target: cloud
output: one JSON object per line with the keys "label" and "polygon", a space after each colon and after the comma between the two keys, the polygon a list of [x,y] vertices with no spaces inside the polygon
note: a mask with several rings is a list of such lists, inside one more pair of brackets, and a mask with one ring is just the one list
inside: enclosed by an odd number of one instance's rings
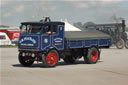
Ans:
{"label": "cloud", "polygon": [[9,13],[4,14],[3,17],[6,18],[13,15],[11,14],[13,13],[7,12]]}
{"label": "cloud", "polygon": [[98,5],[96,4],[100,4],[100,2],[88,1],[81,1],[77,2],[72,2],[72,4],[74,7],[81,8],[88,8],[93,7]]}
{"label": "cloud", "polygon": [[29,21],[33,20],[34,21],[39,20],[44,16],[49,16],[54,19],[58,20],[62,18],[62,19],[66,17],[67,18],[68,18],[70,22],[71,19],[71,22],[80,21],[85,22],[89,20],[91,21],[101,22],[101,23],[106,20],[106,22],[108,18],[114,14],[117,14],[117,16],[123,16],[127,18],[127,5],[124,1],[124,3],[119,3],[126,0],[2,0],[3,3],[1,4],[4,4],[1,9],[3,10],[0,10],[2,15],[2,22],[3,24],[6,23],[10,25],[18,24],[22,21]]}
{"label": "cloud", "polygon": [[128,1],[126,0],[61,0],[64,1],[102,1],[106,2],[117,1]]}
{"label": "cloud", "polygon": [[[1,0],[1,5],[3,6],[8,4],[13,1],[17,1],[15,0]],[[19,1],[21,0],[16,0]]]}
{"label": "cloud", "polygon": [[62,1],[70,3],[74,6],[72,7],[81,8],[87,8],[99,6],[111,4],[120,3],[121,2],[126,1],[128,0],[62,0]]}
{"label": "cloud", "polygon": [[19,13],[23,12],[24,10],[24,5],[19,5],[21,6],[16,7],[14,10]]}
{"label": "cloud", "polygon": [[1,0],[0,3],[1,1],[1,5],[4,5],[9,4],[7,3],[11,0]]}
{"label": "cloud", "polygon": [[99,0],[102,1],[108,2],[117,1],[128,1],[126,0]]}

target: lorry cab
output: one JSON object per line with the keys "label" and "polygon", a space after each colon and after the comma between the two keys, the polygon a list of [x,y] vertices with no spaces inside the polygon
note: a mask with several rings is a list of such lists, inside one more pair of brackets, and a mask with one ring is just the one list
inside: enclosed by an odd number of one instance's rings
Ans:
{"label": "lorry cab", "polygon": [[64,48],[64,23],[62,22],[45,22],[41,21],[39,22],[22,22],[20,27],[21,31],[19,40],[18,45],[19,49],[22,50],[28,50],[32,51],[30,50],[40,51],[44,51],[48,49],[55,48],[58,50],[63,50]]}

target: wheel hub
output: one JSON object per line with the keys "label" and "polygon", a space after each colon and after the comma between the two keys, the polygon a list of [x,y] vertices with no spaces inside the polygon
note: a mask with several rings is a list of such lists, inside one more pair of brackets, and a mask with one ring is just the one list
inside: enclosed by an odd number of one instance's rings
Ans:
{"label": "wheel hub", "polygon": [[96,61],[98,57],[98,54],[96,50],[93,50],[91,54],[92,55],[91,59],[93,60],[91,61]]}
{"label": "wheel hub", "polygon": [[50,54],[49,52],[46,58],[46,60],[49,65],[54,65],[56,63],[57,59],[57,57],[55,53],[51,52]]}
{"label": "wheel hub", "polygon": [[55,59],[52,57],[49,59],[52,61]]}

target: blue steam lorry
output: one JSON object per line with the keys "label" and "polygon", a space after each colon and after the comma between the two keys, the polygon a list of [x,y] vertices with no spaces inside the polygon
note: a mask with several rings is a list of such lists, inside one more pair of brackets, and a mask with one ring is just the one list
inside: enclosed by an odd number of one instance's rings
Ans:
{"label": "blue steam lorry", "polygon": [[111,45],[111,37],[108,35],[104,33],[97,31],[65,31],[65,24],[64,22],[50,21],[49,17],[44,20],[42,20],[38,22],[22,22],[20,27],[21,31],[19,40],[18,44],[19,54],[18,58],[21,65],[26,66],[31,66],[34,62],[35,61],[39,62],[43,62],[44,66],[49,67],[55,67],[60,59],[63,59],[65,63],[74,63],[77,59],[84,58],[85,63],[92,64],[96,64],[100,57],[100,48],[109,48]]}

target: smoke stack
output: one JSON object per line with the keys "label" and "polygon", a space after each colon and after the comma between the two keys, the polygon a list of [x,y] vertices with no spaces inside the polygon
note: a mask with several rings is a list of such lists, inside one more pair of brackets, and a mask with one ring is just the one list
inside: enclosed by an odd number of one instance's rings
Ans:
{"label": "smoke stack", "polygon": [[125,20],[122,20],[122,26],[123,32],[125,32],[125,28],[126,24],[125,26]]}

